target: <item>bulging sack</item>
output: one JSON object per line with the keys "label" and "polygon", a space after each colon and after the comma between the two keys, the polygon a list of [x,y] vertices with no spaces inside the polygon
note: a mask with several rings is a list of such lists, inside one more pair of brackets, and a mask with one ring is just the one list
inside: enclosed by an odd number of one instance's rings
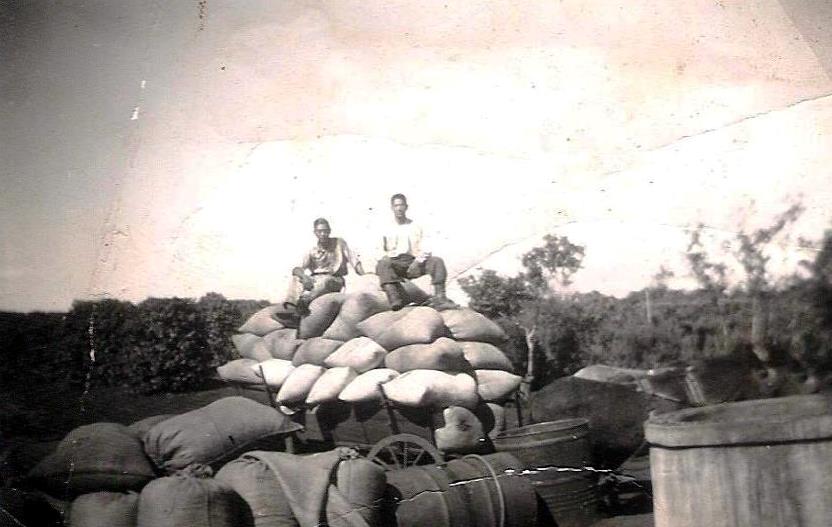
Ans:
{"label": "bulging sack", "polygon": [[459,340],[485,342],[499,345],[507,340],[507,336],[500,326],[483,315],[470,309],[462,309],[442,310],[441,315],[445,324],[453,338]]}
{"label": "bulging sack", "polygon": [[306,405],[312,407],[330,401],[336,400],[341,391],[353,380],[357,377],[357,373],[352,368],[346,367],[336,367],[327,370],[318,378],[309,393],[306,399]]}
{"label": "bulging sack", "polygon": [[355,511],[371,526],[380,525],[380,520],[379,516],[386,486],[386,475],[383,468],[370,460],[363,458],[354,458],[341,461],[338,465],[336,476],[336,487]]}
{"label": "bulging sack", "polygon": [[465,357],[474,369],[490,369],[507,371],[513,373],[514,369],[512,363],[500,349],[491,344],[483,342],[459,342]]}
{"label": "bulging sack", "polygon": [[[283,385],[287,378],[295,368],[291,361],[279,359],[271,359],[252,366],[252,370],[257,374],[260,380],[265,382],[269,387],[278,388]],[[259,377],[261,371],[264,376],[263,379]]]}
{"label": "bulging sack", "polygon": [[125,425],[113,423],[96,423],[76,428],[64,437],[54,452],[46,457],[31,470],[28,477],[35,486],[59,497],[67,495],[71,496],[100,491],[111,491],[118,492],[141,489],[146,483],[155,477],[155,473],[142,448],[142,444]]}
{"label": "bulging sack", "polygon": [[359,292],[348,294],[335,320],[323,334],[325,338],[346,341],[362,335],[357,328],[357,324],[378,313],[389,310],[389,304],[383,292],[379,291]]}
{"label": "bulging sack", "polygon": [[139,494],[134,492],[126,493],[102,492],[97,492],[80,495],[72,503],[69,516],[69,527],[135,527],[137,522]]}
{"label": "bulging sack", "polygon": [[476,382],[472,376],[465,373],[451,374],[434,370],[412,370],[397,377],[384,385],[385,393],[390,400],[406,406],[423,407],[438,407],[459,406],[471,409],[475,408],[479,401]]}
{"label": "bulging sack", "polygon": [[295,405],[304,402],[316,381],[321,377],[326,370],[324,367],[312,364],[302,364],[294,369],[281,387],[276,397],[277,400],[280,404],[288,406]]}
{"label": "bulging sack", "polygon": [[456,406],[451,406],[443,410],[444,426],[435,430],[436,447],[443,452],[464,452],[469,453],[481,450],[484,446],[486,433],[483,425],[478,416],[468,409]]}
{"label": "bulging sack", "polygon": [[229,382],[234,382],[248,384],[259,384],[262,382],[259,376],[256,374],[254,369],[260,364],[257,360],[245,358],[233,360],[217,368],[217,374],[223,380]]}
{"label": "bulging sack", "polygon": [[484,401],[491,402],[503,401],[512,395],[519,387],[522,381],[522,377],[500,370],[476,370],[475,374],[477,382],[477,390],[480,396]]}
{"label": "bulging sack", "polygon": [[283,328],[284,326],[274,318],[275,313],[283,310],[282,305],[272,305],[258,311],[249,318],[243,325],[238,328],[238,332],[243,333],[249,333],[258,336],[263,336],[273,331]]}
{"label": "bulging sack", "polygon": [[342,304],[348,296],[343,293],[327,293],[313,300],[309,306],[309,314],[301,319],[298,330],[298,338],[305,339],[316,337],[320,337],[334,321],[338,315]]}
{"label": "bulging sack", "polygon": [[144,437],[145,453],[161,468],[169,472],[182,469],[195,464],[207,465],[217,468],[242,453],[258,447],[279,448],[285,435],[302,428],[282,414],[269,407],[243,397],[226,397],[199,409],[182,414],[157,424]]}
{"label": "bulging sack", "polygon": [[253,521],[248,506],[238,494],[225,482],[209,477],[196,477],[186,473],[179,473],[175,475],[157,479],[148,484],[143,490],[139,499],[137,527],[252,527]]}
{"label": "bulging sack", "polygon": [[304,364],[313,364],[321,366],[325,365],[325,360],[341,346],[343,342],[328,339],[320,337],[315,337],[307,340],[298,348],[292,359],[292,363],[296,366]]}
{"label": "bulging sack", "polygon": [[445,337],[441,337],[430,344],[414,344],[398,348],[388,354],[385,358],[385,367],[403,372],[419,369],[427,369],[454,372],[473,371],[473,369],[465,358],[461,346],[454,340]]}
{"label": "bulging sack", "polygon": [[391,350],[412,344],[425,344],[430,343],[443,336],[448,336],[448,331],[439,312],[430,307],[422,306],[408,307],[395,312],[389,311],[377,314],[358,324],[358,328],[363,335],[371,338],[387,350]]}
{"label": "bulging sack", "polygon": [[273,358],[291,360],[297,348],[301,345],[303,341],[297,338],[297,329],[280,329],[272,332],[263,337],[266,347]]}
{"label": "bulging sack", "polygon": [[245,333],[247,334],[236,334],[231,337],[232,341],[237,351],[241,357],[255,360],[259,362],[272,358],[271,354],[268,349],[262,337]]}
{"label": "bulging sack", "polygon": [[356,403],[380,400],[381,395],[378,389],[378,385],[383,384],[399,376],[399,372],[391,369],[383,368],[378,368],[366,372],[359,375],[342,390],[339,396],[340,400],[351,403]]}
{"label": "bulging sack", "polygon": [[375,368],[383,363],[387,353],[385,349],[368,337],[358,337],[350,340],[339,347],[330,355],[325,360],[326,367],[348,367],[352,368],[358,372],[362,373]]}
{"label": "bulging sack", "polygon": [[216,479],[223,482],[233,489],[247,503],[255,527],[298,527],[297,522],[281,485],[269,467],[258,459],[243,456],[226,464],[216,475]]}

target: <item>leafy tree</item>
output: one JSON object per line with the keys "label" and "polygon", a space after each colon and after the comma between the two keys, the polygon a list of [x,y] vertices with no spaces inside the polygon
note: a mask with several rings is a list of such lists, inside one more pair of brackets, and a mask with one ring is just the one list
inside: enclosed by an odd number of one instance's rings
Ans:
{"label": "leafy tree", "polygon": [[[491,317],[509,318],[523,332],[527,350],[526,365],[526,390],[535,378],[535,371],[545,364],[544,375],[537,378],[538,382],[568,370],[574,363],[576,343],[582,333],[579,327],[583,320],[576,310],[568,308],[568,303],[554,296],[553,286],[565,286],[571,283],[571,278],[581,267],[585,252],[583,247],[570,242],[567,237],[546,234],[543,239],[543,244],[525,253],[521,259],[523,270],[514,277],[502,277],[492,270],[484,270],[479,277],[462,278],[459,283],[471,300],[471,307]],[[534,354],[538,344],[544,348],[544,356]]]}

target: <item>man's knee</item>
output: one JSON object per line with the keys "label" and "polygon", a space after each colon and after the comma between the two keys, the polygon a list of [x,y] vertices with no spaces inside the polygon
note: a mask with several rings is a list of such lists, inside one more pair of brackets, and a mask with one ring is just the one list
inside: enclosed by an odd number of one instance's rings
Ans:
{"label": "man's knee", "polygon": [[376,268],[376,273],[379,279],[380,284],[392,283],[402,281],[395,269],[393,261],[389,256],[385,256],[377,261]]}

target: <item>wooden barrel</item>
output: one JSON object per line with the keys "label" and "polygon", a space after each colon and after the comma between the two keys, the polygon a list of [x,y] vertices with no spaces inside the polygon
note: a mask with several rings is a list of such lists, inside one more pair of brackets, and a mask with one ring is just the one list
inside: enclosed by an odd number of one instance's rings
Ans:
{"label": "wooden barrel", "polygon": [[646,436],[649,442],[654,498],[655,523],[657,527],[670,527],[762,525],[777,527],[800,527],[829,526],[832,518],[832,395],[820,394],[720,404],[708,407],[683,410],[651,417],[646,424]]}
{"label": "wooden barrel", "polygon": [[515,456],[527,467],[539,467],[553,465],[564,467],[582,467],[590,464],[589,428],[587,419],[577,418],[544,422],[505,430],[492,440],[497,452],[508,452]]}
{"label": "wooden barrel", "polygon": [[509,454],[492,454],[483,456],[470,456],[450,462],[446,465],[432,465],[412,467],[387,472],[388,489],[383,524],[404,527],[527,527],[535,525],[537,514],[535,493],[530,482],[519,474],[522,470],[520,461]]}

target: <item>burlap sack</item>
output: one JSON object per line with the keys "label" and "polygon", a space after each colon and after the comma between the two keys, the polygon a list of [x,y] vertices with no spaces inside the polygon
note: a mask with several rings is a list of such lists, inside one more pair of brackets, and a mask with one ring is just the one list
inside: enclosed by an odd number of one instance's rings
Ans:
{"label": "burlap sack", "polygon": [[199,409],[188,412],[164,421],[151,428],[143,439],[145,451],[157,466],[169,472],[182,469],[195,464],[207,465],[217,468],[246,451],[256,448],[280,448],[285,435],[302,428],[272,408],[243,397],[226,397]]}
{"label": "burlap sack", "polygon": [[384,359],[385,367],[403,372],[419,369],[428,369],[452,372],[473,371],[470,363],[466,360],[461,346],[454,340],[445,337],[441,337],[430,344],[414,344],[401,347],[390,352]]}
{"label": "burlap sack", "polygon": [[154,469],[145,455],[141,443],[126,426],[114,423],[96,423],[79,427],[70,432],[59,444],[55,451],[42,460],[28,473],[28,478],[33,485],[58,497],[76,495],[100,491],[111,491],[118,492],[141,489],[146,483],[155,477]]}

